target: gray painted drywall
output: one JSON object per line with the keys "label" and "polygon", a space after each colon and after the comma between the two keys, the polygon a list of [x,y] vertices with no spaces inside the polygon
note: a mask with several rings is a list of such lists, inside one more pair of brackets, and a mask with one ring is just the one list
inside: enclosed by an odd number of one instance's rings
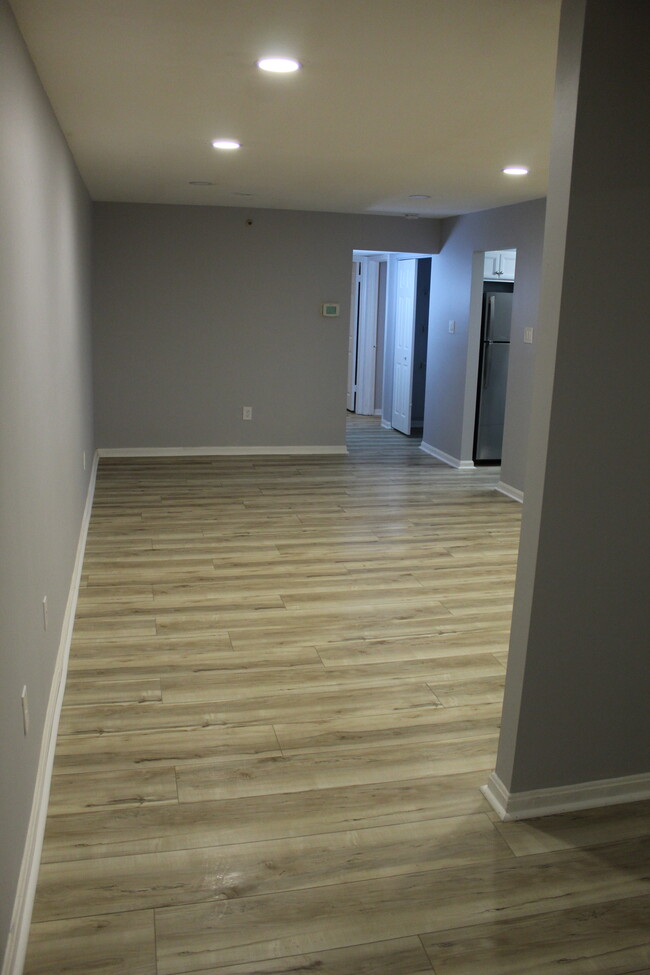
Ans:
{"label": "gray painted drywall", "polygon": [[[475,213],[443,220],[441,251],[433,257],[427,364],[427,386],[423,440],[433,447],[459,460],[471,461],[472,455],[480,331],[480,297],[482,293],[483,261],[476,256],[477,252],[516,247],[517,256],[501,477],[505,484],[524,491],[527,439],[534,354],[535,346],[523,343],[524,328],[533,326],[538,338],[538,308],[545,206],[544,199]],[[456,333],[449,333],[449,320],[455,321]]]}
{"label": "gray painted drywall", "polygon": [[[45,716],[80,529],[93,455],[88,285],[89,201],[28,55],[6,0],[0,0],[0,379],[0,537],[3,543],[0,576],[0,935],[4,954],[32,802]],[[20,694],[25,684],[29,692],[30,734],[24,737]],[[42,598],[48,595],[49,621],[47,633],[43,627]],[[87,471],[83,470],[82,451],[87,453]]]}
{"label": "gray painted drywall", "polygon": [[[98,203],[94,208],[93,319],[96,435],[98,447],[327,446],[344,444],[351,258],[353,249],[436,252],[439,244],[439,222],[432,220],[407,221],[401,218],[247,209]],[[321,302],[339,302],[342,311],[338,320],[321,317]],[[242,422],[242,405],[253,406],[253,422]]]}
{"label": "gray painted drywall", "polygon": [[541,307],[543,335],[537,354],[530,434],[530,459],[497,773],[511,793],[649,773],[650,769],[650,666],[647,649],[649,617],[644,583],[648,576],[648,440],[645,421],[648,403],[647,351],[648,337],[646,248],[648,219],[647,141],[639,137],[648,115],[650,7],[636,2],[565,0],[562,14]]}

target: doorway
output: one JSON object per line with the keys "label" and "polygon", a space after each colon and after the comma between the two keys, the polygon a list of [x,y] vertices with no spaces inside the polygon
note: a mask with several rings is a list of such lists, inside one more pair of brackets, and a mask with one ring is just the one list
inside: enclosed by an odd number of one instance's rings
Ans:
{"label": "doorway", "polygon": [[475,465],[500,465],[505,416],[508,369],[509,364],[511,323],[516,261],[516,250],[485,252],[476,405],[473,447],[473,461]]}
{"label": "doorway", "polygon": [[354,252],[352,265],[347,396],[347,411],[365,415],[380,415],[382,427],[393,428],[406,435],[422,431],[426,382],[426,367],[431,269],[431,256],[417,254]]}

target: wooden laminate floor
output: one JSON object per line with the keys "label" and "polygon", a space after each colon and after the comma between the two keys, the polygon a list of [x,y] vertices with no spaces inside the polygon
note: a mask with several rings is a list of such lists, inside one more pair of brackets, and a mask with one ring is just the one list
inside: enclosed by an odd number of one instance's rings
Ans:
{"label": "wooden laminate floor", "polygon": [[516,824],[500,824],[479,791],[495,762],[521,506],[494,491],[495,473],[451,470],[418,450],[418,442],[379,428],[375,418],[349,418],[350,456],[222,458],[104,459],[100,464],[56,753],[50,805],[26,967],[27,975],[296,975],[518,975],[650,973],[650,803],[640,803]]}

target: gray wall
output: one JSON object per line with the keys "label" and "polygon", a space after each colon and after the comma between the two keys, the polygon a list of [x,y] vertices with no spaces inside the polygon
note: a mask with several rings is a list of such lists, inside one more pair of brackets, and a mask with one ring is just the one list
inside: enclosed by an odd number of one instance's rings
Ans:
{"label": "gray wall", "polygon": [[[439,244],[439,222],[431,220],[409,221],[400,218],[267,210],[99,203],[94,208],[94,251],[93,308],[96,435],[99,448],[266,445],[342,445],[344,440],[351,259],[353,249],[436,252]],[[320,305],[326,301],[341,303],[341,317],[333,320],[320,317]],[[242,422],[242,405],[253,406],[253,422]]]}
{"label": "gray wall", "polygon": [[[427,367],[427,389],[423,441],[458,460],[471,460],[478,366],[483,262],[476,259],[475,252],[516,247],[517,259],[508,383],[501,477],[505,483],[522,491],[524,487],[534,346],[523,343],[524,327],[537,325],[545,207],[544,199],[532,202],[488,210],[445,220],[442,227],[442,246],[439,254],[433,257]],[[448,333],[449,320],[456,320],[456,332]]]}
{"label": "gray wall", "polygon": [[[4,951],[31,808],[44,721],[83,512],[93,452],[91,411],[87,255],[90,205],[5,0],[0,0],[0,379],[0,537],[2,541],[0,601],[0,958]],[[30,734],[24,738],[20,694],[27,684],[31,722]],[[42,618],[42,596],[49,597],[49,627],[45,633]],[[88,469],[83,472],[82,451],[87,451]]]}
{"label": "gray wall", "polygon": [[643,138],[648,114],[650,6],[635,2],[565,0],[562,17],[541,305],[543,335],[537,355],[530,437],[530,466],[524,512],[507,684],[497,774],[512,793],[650,772],[650,667],[648,655],[648,457],[647,140]]}

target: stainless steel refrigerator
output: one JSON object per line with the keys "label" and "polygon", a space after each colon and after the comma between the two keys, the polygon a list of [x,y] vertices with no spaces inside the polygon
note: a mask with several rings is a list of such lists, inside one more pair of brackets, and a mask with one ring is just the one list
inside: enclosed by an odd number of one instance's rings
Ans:
{"label": "stainless steel refrigerator", "polygon": [[512,302],[512,293],[487,291],[483,297],[483,310],[478,394],[474,446],[474,461],[480,463],[498,463],[501,459],[509,352]]}

